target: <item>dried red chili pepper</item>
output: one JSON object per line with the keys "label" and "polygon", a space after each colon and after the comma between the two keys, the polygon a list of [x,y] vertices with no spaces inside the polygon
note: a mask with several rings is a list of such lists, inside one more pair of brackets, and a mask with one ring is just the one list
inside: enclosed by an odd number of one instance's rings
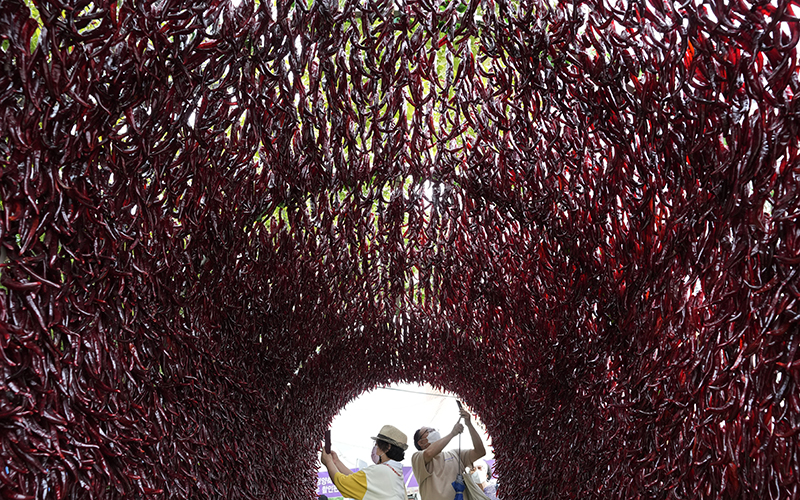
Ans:
{"label": "dried red chili pepper", "polygon": [[0,0],[0,247],[0,493],[9,498],[312,498],[318,438],[338,409],[363,392],[390,381],[425,381],[457,393],[480,414],[493,437],[503,498],[792,498],[800,480],[799,311],[800,213],[798,7],[790,0],[755,5],[711,0],[699,4],[456,0],[388,2],[171,2],[158,4]]}

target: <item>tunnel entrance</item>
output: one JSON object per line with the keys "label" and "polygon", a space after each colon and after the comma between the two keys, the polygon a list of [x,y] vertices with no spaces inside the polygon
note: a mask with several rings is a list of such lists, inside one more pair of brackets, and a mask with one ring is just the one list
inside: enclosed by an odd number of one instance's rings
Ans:
{"label": "tunnel entrance", "polygon": [[[348,403],[336,416],[331,424],[332,438],[332,448],[346,466],[354,470],[362,469],[371,465],[370,454],[373,442],[371,438],[385,424],[393,425],[401,430],[408,436],[409,448],[403,461],[407,490],[411,499],[417,499],[417,483],[411,472],[411,455],[417,451],[413,445],[413,436],[416,430],[424,426],[434,427],[444,434],[448,433],[459,419],[456,394],[435,388],[427,383],[395,383],[381,386],[366,392]],[[478,413],[469,407],[473,416],[472,421],[478,431],[487,452],[483,458],[491,467],[494,463],[494,452],[490,437]],[[319,466],[317,494],[324,494],[330,499],[336,499],[338,494],[328,477],[324,467]],[[467,429],[461,435],[460,446],[464,449],[472,448],[472,443]],[[454,438],[444,450],[456,450],[459,446],[459,438]]]}

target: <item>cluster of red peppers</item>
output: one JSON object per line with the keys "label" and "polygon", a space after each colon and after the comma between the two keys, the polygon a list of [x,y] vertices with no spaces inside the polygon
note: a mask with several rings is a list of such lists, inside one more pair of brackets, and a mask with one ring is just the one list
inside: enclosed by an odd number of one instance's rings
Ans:
{"label": "cluster of red peppers", "polygon": [[392,381],[427,382],[457,394],[479,414],[492,436],[503,499],[800,499],[800,223],[800,62],[800,7],[792,0],[588,0],[584,1],[512,0],[0,0],[0,497],[12,499],[223,498],[311,499],[321,436],[336,413],[363,392]]}

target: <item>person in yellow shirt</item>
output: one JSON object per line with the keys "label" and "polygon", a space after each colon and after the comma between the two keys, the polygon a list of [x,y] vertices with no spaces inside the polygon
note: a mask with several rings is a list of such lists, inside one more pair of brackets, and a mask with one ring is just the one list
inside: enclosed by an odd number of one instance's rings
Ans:
{"label": "person in yellow shirt", "polygon": [[407,447],[407,436],[394,426],[384,425],[376,437],[372,437],[375,441],[372,453],[372,459],[375,464],[354,473],[341,462],[335,452],[327,453],[322,448],[321,455],[321,462],[327,469],[330,477],[334,484],[344,497],[360,500],[407,500],[402,462]]}

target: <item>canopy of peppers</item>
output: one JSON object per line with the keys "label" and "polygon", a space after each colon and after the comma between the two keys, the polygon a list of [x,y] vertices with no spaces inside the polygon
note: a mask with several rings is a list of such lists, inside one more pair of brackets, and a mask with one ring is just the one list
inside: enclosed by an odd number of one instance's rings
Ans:
{"label": "canopy of peppers", "polygon": [[388,382],[427,382],[457,394],[479,414],[492,436],[503,499],[800,499],[800,291],[800,100],[798,3],[788,0],[116,0],[0,0],[0,495],[4,498],[115,498],[312,499],[320,438],[337,411],[364,392]]}

